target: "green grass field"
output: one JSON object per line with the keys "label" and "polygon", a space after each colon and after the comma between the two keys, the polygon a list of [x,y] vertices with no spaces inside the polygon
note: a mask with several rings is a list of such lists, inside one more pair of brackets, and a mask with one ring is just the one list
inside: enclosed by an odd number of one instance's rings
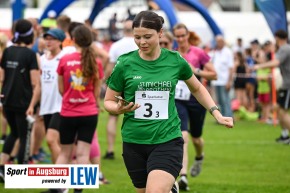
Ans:
{"label": "green grass field", "polygon": [[[205,158],[202,172],[199,177],[193,178],[189,177],[190,193],[290,193],[290,145],[277,144],[274,139],[280,134],[280,128],[255,122],[237,121],[234,129],[228,129],[221,126],[217,125],[210,115],[208,115],[206,121],[204,129],[205,149]],[[99,189],[95,190],[90,189],[83,191],[89,193],[97,192],[102,193],[134,193],[135,191],[128,176],[124,166],[121,154],[121,138],[119,129],[116,147],[116,160],[102,160],[102,170],[106,177],[112,183],[108,185],[101,185]],[[107,117],[107,113],[100,113],[98,128],[99,139],[102,149],[102,155],[104,154],[106,146],[105,128]],[[4,184],[0,184],[0,193],[39,193],[42,189],[4,189]],[[190,144],[189,152],[190,158],[190,163],[193,163],[194,153],[192,145]],[[121,124],[121,118],[118,123]],[[74,192],[70,189],[70,193]]]}

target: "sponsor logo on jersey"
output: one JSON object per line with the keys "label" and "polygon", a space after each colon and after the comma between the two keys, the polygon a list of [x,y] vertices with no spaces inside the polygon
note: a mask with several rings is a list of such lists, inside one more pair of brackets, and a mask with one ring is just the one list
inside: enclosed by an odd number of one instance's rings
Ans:
{"label": "sponsor logo on jersey", "polygon": [[133,79],[142,79],[142,76],[133,76]]}

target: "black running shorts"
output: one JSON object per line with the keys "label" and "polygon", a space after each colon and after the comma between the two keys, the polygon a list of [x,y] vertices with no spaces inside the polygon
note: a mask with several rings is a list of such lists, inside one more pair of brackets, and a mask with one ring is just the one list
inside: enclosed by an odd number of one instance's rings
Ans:
{"label": "black running shorts", "polygon": [[177,138],[172,140],[165,143],[159,144],[154,144],[150,145],[144,144],[123,143],[123,158],[129,175],[133,183],[136,188],[145,188],[146,186],[147,178],[149,173],[154,170],[162,170],[171,174],[176,180],[182,167],[183,153],[183,146],[184,142],[182,138]]}
{"label": "black running shorts", "polygon": [[49,129],[54,129],[58,131],[59,130],[60,122],[60,115],[59,113],[55,113],[53,114],[49,114],[43,115],[44,123],[46,132]]}
{"label": "black running shorts", "polygon": [[281,108],[285,109],[286,110],[290,108],[290,89],[286,90],[287,89],[280,89],[278,92],[278,97],[277,102]]}
{"label": "black running shorts", "polygon": [[[179,117],[181,121],[181,131],[189,131],[192,137],[197,138],[201,137],[205,118],[206,114],[206,109],[200,104],[195,100],[195,101],[191,99],[192,100],[187,101],[179,100],[175,100],[175,102]],[[190,128],[188,128],[188,123],[189,125]]]}
{"label": "black running shorts", "polygon": [[63,144],[73,144],[76,140],[83,141],[89,143],[91,143],[96,129],[98,117],[98,115],[92,115],[92,116],[72,117],[67,117],[61,116],[59,132],[60,132],[60,143]]}

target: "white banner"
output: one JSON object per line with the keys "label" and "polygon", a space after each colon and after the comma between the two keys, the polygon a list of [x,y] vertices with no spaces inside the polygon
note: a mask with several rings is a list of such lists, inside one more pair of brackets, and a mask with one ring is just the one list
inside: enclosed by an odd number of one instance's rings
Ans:
{"label": "white banner", "polygon": [[12,164],[5,164],[5,188],[11,188],[15,189],[20,188],[49,188],[58,189],[75,188],[79,189],[92,188],[99,188],[99,166],[90,164],[91,165],[76,165],[72,164],[64,165],[58,165],[50,164],[46,165],[42,164],[24,164],[20,165]]}

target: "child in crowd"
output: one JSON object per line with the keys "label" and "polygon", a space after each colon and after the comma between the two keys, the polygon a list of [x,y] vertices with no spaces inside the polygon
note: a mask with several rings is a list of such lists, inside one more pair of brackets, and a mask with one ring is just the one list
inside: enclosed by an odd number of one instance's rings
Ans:
{"label": "child in crowd", "polygon": [[[257,72],[257,85],[258,101],[261,107],[261,115],[259,121],[262,122],[266,122],[269,117],[270,117],[271,105],[270,100],[271,102],[270,91],[271,89],[269,80],[269,76],[271,72],[270,68],[265,68],[263,69],[258,69]],[[259,63],[263,63],[268,61],[267,56],[265,52],[264,51],[259,53]]]}

